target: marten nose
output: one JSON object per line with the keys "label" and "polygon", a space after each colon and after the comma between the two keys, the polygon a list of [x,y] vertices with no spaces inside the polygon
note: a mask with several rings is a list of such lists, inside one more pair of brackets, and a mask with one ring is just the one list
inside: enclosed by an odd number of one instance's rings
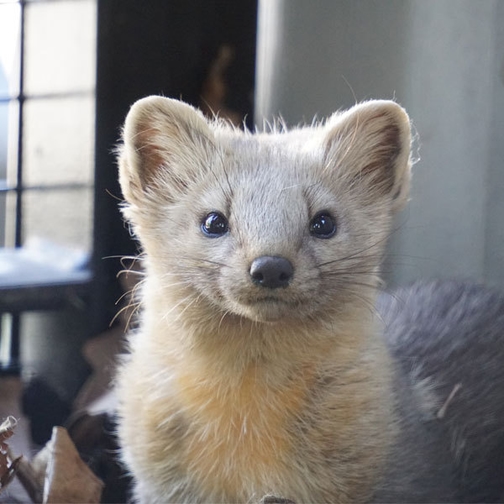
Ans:
{"label": "marten nose", "polygon": [[290,261],[284,257],[274,256],[262,256],[257,258],[252,262],[249,273],[253,282],[263,287],[273,289],[283,287],[283,288],[287,287],[292,278],[294,273],[294,269]]}

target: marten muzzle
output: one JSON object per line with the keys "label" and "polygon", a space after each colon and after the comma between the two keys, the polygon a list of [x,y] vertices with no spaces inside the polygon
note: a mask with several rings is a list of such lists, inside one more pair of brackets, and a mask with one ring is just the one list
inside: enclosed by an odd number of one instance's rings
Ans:
{"label": "marten muzzle", "polygon": [[255,284],[269,289],[286,288],[289,284],[294,274],[294,268],[289,260],[280,256],[261,256],[252,261],[249,272],[251,279]]}

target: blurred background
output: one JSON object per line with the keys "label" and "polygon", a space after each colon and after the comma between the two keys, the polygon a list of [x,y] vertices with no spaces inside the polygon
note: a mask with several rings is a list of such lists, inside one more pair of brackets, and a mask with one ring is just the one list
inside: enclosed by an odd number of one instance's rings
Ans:
{"label": "blurred background", "polygon": [[280,114],[292,126],[372,98],[393,98],[405,107],[411,116],[415,132],[415,164],[410,205],[397,219],[384,271],[388,285],[404,284],[419,278],[462,277],[504,287],[504,2],[497,0],[150,0],[0,0],[0,374],[0,416],[16,408],[25,420],[28,448],[45,443],[54,424],[62,424],[102,396],[112,375],[113,362],[130,314],[113,318],[129,299],[118,301],[134,280],[125,281],[116,275],[124,266],[119,258],[136,254],[137,248],[122,221],[118,208],[121,198],[113,152],[126,114],[133,101],[153,93],[182,99],[210,114],[214,111],[250,128]]}
{"label": "blurred background", "polygon": [[392,236],[391,253],[386,271],[389,282],[402,284],[419,278],[444,277],[469,277],[504,287],[504,2],[496,0],[414,0],[360,1],[316,0],[310,3],[299,0],[264,0],[260,5],[256,92],[256,118],[281,113],[290,124],[328,114],[334,110],[369,98],[393,98],[407,109],[417,135],[415,153],[420,159],[414,169],[411,203],[398,222],[399,230]]}

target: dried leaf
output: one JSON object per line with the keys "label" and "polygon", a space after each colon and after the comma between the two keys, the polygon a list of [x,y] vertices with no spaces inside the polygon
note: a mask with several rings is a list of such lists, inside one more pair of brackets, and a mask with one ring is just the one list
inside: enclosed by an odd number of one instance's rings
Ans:
{"label": "dried leaf", "polygon": [[61,427],[54,427],[51,440],[45,446],[34,458],[30,463],[21,459],[17,474],[19,479],[33,502],[45,504],[66,503],[80,503],[95,504],[99,503],[104,484],[88,467],[81,459],[65,428]]}
{"label": "dried leaf", "polygon": [[9,415],[3,422],[0,426],[0,444],[3,450],[5,441],[11,437],[17,424],[17,420],[13,417]]}
{"label": "dried leaf", "polygon": [[41,479],[38,472],[33,468],[33,460],[31,463],[23,457],[19,462],[16,475],[21,484],[33,502],[38,503],[42,502],[43,492],[43,484],[45,472],[45,468]]}
{"label": "dried leaf", "polygon": [[68,503],[87,503],[92,504],[99,503],[103,487],[103,483],[89,468],[80,457],[66,430],[61,427],[54,427],[51,442],[51,456],[48,462],[45,476],[43,502],[45,504],[50,504],[63,502]]}
{"label": "dried leaf", "polygon": [[17,420],[13,417],[9,416],[0,426],[0,491],[1,493],[14,477],[20,458],[12,460],[10,456],[7,441],[14,433],[14,429],[17,424]]}

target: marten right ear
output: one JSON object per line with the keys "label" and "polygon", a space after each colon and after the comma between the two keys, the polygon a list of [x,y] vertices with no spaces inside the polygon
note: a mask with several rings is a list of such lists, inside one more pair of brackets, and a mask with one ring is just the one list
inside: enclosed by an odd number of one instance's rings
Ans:
{"label": "marten right ear", "polygon": [[328,170],[332,170],[340,179],[346,180],[349,186],[361,188],[360,199],[363,204],[385,198],[389,201],[390,207],[393,212],[402,208],[408,197],[411,166],[411,156],[410,147],[411,141],[410,120],[403,108],[393,101],[375,100],[362,103],[341,114],[337,113],[329,121],[327,126],[325,163]]}
{"label": "marten right ear", "polygon": [[131,108],[127,116],[123,131],[123,145],[119,153],[120,182],[124,197],[131,204],[145,202],[145,196],[162,190],[164,197],[173,200],[192,183],[200,178],[206,170],[213,147],[213,133],[201,112],[180,101],[157,96],[152,96],[137,101]]}

